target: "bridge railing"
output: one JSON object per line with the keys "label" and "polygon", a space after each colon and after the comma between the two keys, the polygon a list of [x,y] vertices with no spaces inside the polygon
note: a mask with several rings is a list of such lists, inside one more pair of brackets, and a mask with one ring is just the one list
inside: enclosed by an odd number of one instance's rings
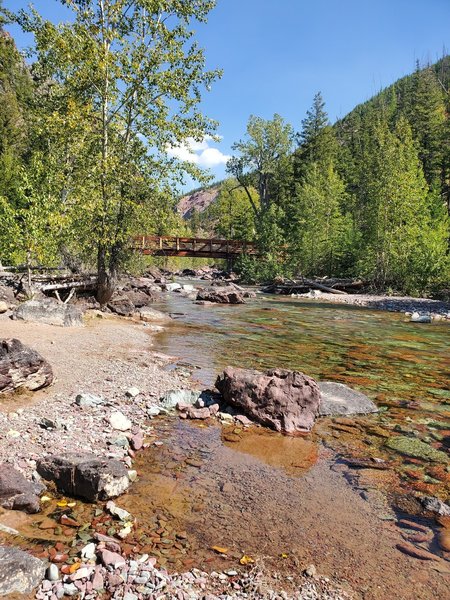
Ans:
{"label": "bridge railing", "polygon": [[257,254],[257,250],[256,246],[253,242],[237,240],[231,240],[215,238],[200,238],[173,236],[155,236],[143,235],[133,238],[133,248],[144,253],[153,253],[161,255],[167,254],[184,256],[187,252],[191,255],[206,256],[216,257],[218,254],[227,256],[232,255],[245,254]]}

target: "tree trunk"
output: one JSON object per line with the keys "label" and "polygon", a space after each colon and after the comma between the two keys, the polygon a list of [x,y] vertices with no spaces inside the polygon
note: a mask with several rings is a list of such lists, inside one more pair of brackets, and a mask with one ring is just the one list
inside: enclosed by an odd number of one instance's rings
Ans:
{"label": "tree trunk", "polygon": [[114,293],[117,283],[117,265],[112,270],[110,264],[108,265],[107,255],[106,247],[99,243],[97,258],[97,288],[96,299],[102,306],[108,303]]}

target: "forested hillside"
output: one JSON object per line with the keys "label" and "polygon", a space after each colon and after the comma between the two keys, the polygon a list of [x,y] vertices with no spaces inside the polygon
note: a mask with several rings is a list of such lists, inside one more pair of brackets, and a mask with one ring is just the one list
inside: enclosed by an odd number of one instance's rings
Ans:
{"label": "forested hillside", "polygon": [[[213,129],[213,124],[199,113],[189,94],[199,83],[207,85],[219,74],[196,71],[199,80],[185,81],[185,92],[173,88],[161,76],[159,93],[142,81],[144,71],[129,76],[127,63],[130,50],[121,38],[107,60],[115,61],[117,78],[102,89],[110,74],[95,67],[103,50],[101,39],[94,39],[90,48],[84,47],[69,26],[55,26],[24,14],[10,17],[36,36],[38,52],[32,65],[26,65],[9,34],[0,30],[0,260],[5,264],[60,264],[97,266],[107,288],[127,259],[126,245],[131,234],[143,232],[163,234],[184,233],[256,240],[263,256],[256,261],[245,257],[238,266],[246,279],[260,280],[278,276],[362,276],[377,288],[418,294],[429,293],[449,283],[450,141],[450,57],[446,57],[433,66],[419,67],[331,126],[321,94],[317,93],[305,118],[292,126],[278,114],[268,121],[251,115],[245,137],[233,145],[233,156],[228,165],[229,179],[208,190],[208,197],[184,198],[180,206],[175,191],[185,172],[202,180],[197,165],[178,164],[165,154],[168,145],[180,143],[193,136],[200,139]],[[182,34],[176,45],[161,56],[161,65],[146,65],[150,69],[163,69],[183,46]],[[167,106],[176,101],[193,115],[169,121]],[[80,21],[77,26],[88,30],[92,24]],[[165,43],[172,40],[172,33],[167,30]],[[186,54],[184,70],[193,58]],[[153,93],[159,94],[157,103],[152,104]],[[178,211],[190,218],[184,223]],[[105,121],[103,110],[110,111]]]}
{"label": "forested hillside", "polygon": [[235,155],[229,164],[230,179],[223,184],[217,201],[201,215],[195,215],[195,228],[213,229],[216,234],[257,239],[264,254],[264,261],[243,261],[241,268],[249,279],[269,278],[278,275],[357,275],[370,279],[377,288],[420,293],[445,284],[449,279],[448,241],[449,237],[448,218],[450,203],[449,172],[450,167],[449,116],[450,58],[446,57],[434,65],[416,69],[412,75],[403,78],[354,110],[331,127],[322,96],[318,92],[298,132],[278,115],[268,121],[255,117],[250,117],[245,138],[234,145]]}

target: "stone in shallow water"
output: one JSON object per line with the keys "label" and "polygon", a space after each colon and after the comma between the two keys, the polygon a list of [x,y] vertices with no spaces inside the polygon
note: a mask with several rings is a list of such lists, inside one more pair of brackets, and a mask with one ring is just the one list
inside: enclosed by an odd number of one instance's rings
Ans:
{"label": "stone in shallow water", "polygon": [[14,594],[31,594],[34,589],[39,585],[44,577],[46,566],[44,562],[17,548],[0,546],[0,596],[4,596],[9,597]]}
{"label": "stone in shallow water", "polygon": [[319,416],[331,416],[374,413],[379,411],[377,406],[365,395],[358,391],[352,389],[344,384],[333,382],[319,382],[319,386],[321,395],[321,399],[319,409]]}
{"label": "stone in shallow water", "polygon": [[129,485],[128,471],[124,464],[116,460],[98,458],[94,455],[69,454],[65,456],[52,456],[41,459],[37,464],[37,471],[44,479],[54,481],[60,491],[71,496],[81,497],[91,502],[115,497],[125,492]]}
{"label": "stone in shallow water", "polygon": [[448,457],[446,453],[436,449],[426,443],[414,438],[412,438],[405,436],[396,436],[386,441],[385,446],[404,455],[429,461],[444,462],[444,463],[448,461]]}
{"label": "stone in shallow water", "polygon": [[195,404],[200,397],[202,392],[197,390],[182,389],[178,390],[171,390],[167,392],[161,397],[160,402],[161,406],[169,411],[176,408],[177,404],[184,404],[191,405]]}
{"label": "stone in shallow water", "polygon": [[310,431],[318,414],[320,398],[320,392],[316,381],[301,372],[282,369],[274,369],[264,372],[260,372],[255,370],[227,367],[224,371],[222,376],[218,377],[215,385],[227,403],[253,420],[263,425],[284,433],[293,434],[299,432]]}

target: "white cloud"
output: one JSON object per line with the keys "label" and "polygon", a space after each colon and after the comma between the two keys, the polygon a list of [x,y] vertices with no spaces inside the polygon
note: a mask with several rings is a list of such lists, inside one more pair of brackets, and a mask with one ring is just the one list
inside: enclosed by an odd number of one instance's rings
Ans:
{"label": "white cloud", "polygon": [[207,135],[200,142],[188,137],[186,142],[176,147],[170,146],[166,149],[168,155],[183,161],[190,162],[206,168],[211,168],[226,164],[231,157],[223,153],[217,148],[210,147],[210,143],[214,140],[211,136]]}
{"label": "white cloud", "polygon": [[228,155],[222,153],[219,149],[215,148],[210,148],[208,147],[202,151],[198,158],[198,164],[208,168],[226,164],[231,157]]}

